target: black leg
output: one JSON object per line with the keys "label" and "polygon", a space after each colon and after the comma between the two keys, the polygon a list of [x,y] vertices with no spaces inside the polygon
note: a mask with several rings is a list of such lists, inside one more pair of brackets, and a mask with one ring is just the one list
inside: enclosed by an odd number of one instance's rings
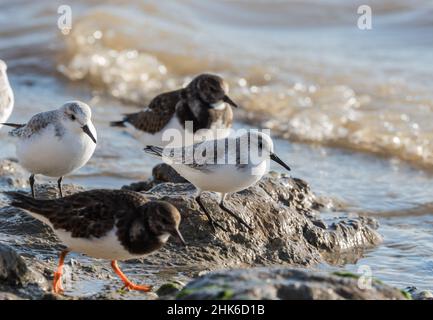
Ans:
{"label": "black leg", "polygon": [[196,200],[200,207],[205,213],[208,219],[210,225],[214,232],[216,232],[216,227],[220,228],[221,229],[226,232],[227,232],[227,229],[225,228],[219,223],[213,220],[213,219],[207,209],[204,205],[201,200],[200,196],[199,194],[196,198]]}
{"label": "black leg", "polygon": [[29,181],[31,189],[32,197],[35,198],[35,192],[34,187],[35,179],[34,174],[32,174],[29,179]]}
{"label": "black leg", "polygon": [[240,217],[236,214],[224,204],[225,196],[224,194],[221,199],[220,205],[221,209],[222,209],[228,213],[240,223],[240,224],[245,226],[245,227],[251,231],[253,228],[248,224]]}
{"label": "black leg", "polygon": [[58,183],[58,187],[61,199],[62,197],[63,199],[62,184],[63,177],[60,177],[57,182]]}

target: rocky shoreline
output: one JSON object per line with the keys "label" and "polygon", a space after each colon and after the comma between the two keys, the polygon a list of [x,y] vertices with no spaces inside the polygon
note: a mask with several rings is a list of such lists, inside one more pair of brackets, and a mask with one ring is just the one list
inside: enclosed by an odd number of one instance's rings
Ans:
{"label": "rocky shoreline", "polygon": [[[204,203],[212,209],[214,218],[224,224],[228,232],[219,230],[215,233],[210,229],[204,214],[194,200],[195,188],[165,165],[157,165],[153,171],[153,177],[147,181],[124,187],[173,203],[182,214],[181,231],[188,243],[188,248],[184,249],[172,242],[160,251],[143,259],[126,262],[125,265],[137,271],[136,278],[149,270],[139,281],[150,281],[155,287],[154,293],[146,295],[129,292],[120,292],[106,261],[100,261],[81,256],[71,259],[66,268],[66,286],[83,281],[90,287],[98,280],[103,284],[86,295],[66,292],[66,299],[139,299],[176,298],[189,299],[214,298],[235,299],[239,298],[258,299],[405,299],[409,295],[374,280],[371,289],[361,290],[353,277],[325,273],[306,269],[317,264],[338,261],[341,256],[355,260],[363,250],[377,245],[383,240],[377,231],[377,223],[374,219],[362,218],[323,220],[318,212],[322,205],[311,191],[307,183],[299,179],[273,173],[264,177],[257,185],[229,197],[227,203],[254,227],[254,231],[245,230],[218,208],[216,200],[212,194],[203,195]],[[56,299],[61,298],[50,293],[50,283],[56,263],[56,255],[61,246],[50,229],[26,215],[22,211],[7,206],[7,200],[0,194],[0,299]],[[0,160],[0,191],[28,188],[27,175],[18,164],[10,160]],[[54,197],[56,190],[54,186],[41,185],[37,191],[40,197]],[[65,185],[65,193],[69,194],[83,190],[81,186]],[[166,270],[168,275],[161,276],[161,270]]]}

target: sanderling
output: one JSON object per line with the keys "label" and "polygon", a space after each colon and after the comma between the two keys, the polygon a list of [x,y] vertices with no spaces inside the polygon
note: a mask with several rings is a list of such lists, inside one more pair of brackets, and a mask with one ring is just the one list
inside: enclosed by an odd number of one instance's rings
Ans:
{"label": "sanderling", "polygon": [[[228,96],[229,85],[218,75],[202,74],[193,79],[186,88],[161,94],[154,98],[146,109],[140,112],[126,115],[122,121],[112,122],[111,126],[131,128],[131,134],[147,145],[166,146],[169,142],[171,147],[192,144],[195,138],[201,141],[214,138],[224,138],[229,135],[233,118],[233,112],[231,106],[238,107]],[[185,132],[192,137],[190,142],[185,140]]]}
{"label": "sanderling", "polygon": [[251,131],[236,137],[228,137],[224,139],[210,140],[180,148],[163,148],[155,146],[148,146],[144,149],[146,152],[161,158],[170,165],[183,177],[195,185],[197,192],[196,200],[206,214],[213,229],[217,226],[225,231],[225,228],[213,220],[209,212],[203,204],[200,198],[202,191],[212,191],[220,194],[220,207],[231,215],[241,224],[251,230],[252,227],[225,205],[224,201],[227,194],[244,190],[259,181],[269,168],[269,159],[278,163],[288,170],[290,169],[275,153],[272,139],[263,132]]}
{"label": "sanderling", "polygon": [[10,86],[6,70],[7,70],[7,66],[5,62],[0,59],[0,128],[2,127],[2,123],[8,120],[12,112],[14,104],[14,97],[12,89]]}
{"label": "sanderling", "polygon": [[31,189],[33,197],[35,196],[34,185],[36,174],[41,174],[46,176],[58,178],[58,186],[61,198],[63,196],[62,189],[62,180],[64,176],[80,168],[86,164],[93,154],[96,146],[96,131],[91,120],[91,109],[87,104],[77,101],[72,101],[64,104],[63,106],[56,110],[40,113],[32,117],[30,121],[26,124],[19,124],[3,123],[14,128],[9,134],[17,138],[16,149],[17,158],[22,166],[31,173],[30,180]]}
{"label": "sanderling", "polygon": [[125,287],[132,290],[151,291],[151,286],[133,284],[123,273],[117,265],[117,260],[125,260],[138,258],[149,254],[159,249],[166,243],[170,236],[174,236],[185,246],[185,242],[179,230],[179,226],[181,217],[179,211],[172,205],[164,201],[152,201],[143,195],[132,191],[116,190],[92,190],[53,200],[40,200],[32,198],[18,192],[5,192],[11,199],[11,205],[26,210],[30,215],[51,227],[58,237],[67,247],[60,255],[58,270],[54,275],[53,287],[54,293],[61,293],[63,290],[61,282],[62,268],[66,254],[70,251],[83,253],[91,257],[111,260],[111,265],[113,269],[123,282]]}

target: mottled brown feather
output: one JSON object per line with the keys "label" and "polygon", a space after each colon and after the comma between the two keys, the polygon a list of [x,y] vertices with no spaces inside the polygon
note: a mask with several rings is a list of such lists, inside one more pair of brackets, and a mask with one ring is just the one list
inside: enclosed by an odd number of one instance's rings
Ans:
{"label": "mottled brown feather", "polygon": [[168,123],[173,116],[176,110],[176,106],[181,99],[181,95],[182,89],[170,92],[164,93],[157,96],[151,101],[147,109],[137,113],[126,115],[124,121],[125,121],[133,125],[136,129],[150,133],[156,133],[163,129]]}

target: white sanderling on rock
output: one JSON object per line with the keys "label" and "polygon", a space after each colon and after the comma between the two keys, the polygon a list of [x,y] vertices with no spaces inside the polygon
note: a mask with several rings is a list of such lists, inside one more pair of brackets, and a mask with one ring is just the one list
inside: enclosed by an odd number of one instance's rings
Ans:
{"label": "white sanderling on rock", "polygon": [[[186,88],[158,95],[151,101],[147,108],[140,112],[126,115],[123,120],[110,123],[115,127],[125,127],[145,145],[167,146],[166,145],[181,147],[193,143],[195,139],[200,141],[226,137],[230,134],[233,118],[233,112],[231,106],[238,107],[228,96],[229,86],[220,76],[209,74],[201,74],[193,79]],[[191,136],[190,142],[185,139],[186,132]],[[172,137],[171,141],[167,137]],[[177,132],[181,134],[172,134]]]}
{"label": "white sanderling on rock", "polygon": [[41,200],[32,198],[18,192],[5,192],[11,200],[11,205],[26,210],[30,215],[51,227],[61,241],[66,245],[67,249],[61,252],[57,271],[54,275],[53,288],[54,293],[63,293],[61,280],[63,263],[66,255],[69,251],[83,253],[91,257],[110,260],[113,269],[123,282],[125,288],[147,292],[151,290],[151,286],[134,284],[124,275],[117,264],[117,260],[137,259],[160,249],[172,235],[185,246],[185,242],[179,230],[179,226],[181,218],[179,211],[170,203],[163,201],[154,201],[137,192],[120,190],[92,190],[79,193],[59,199],[49,200]]}
{"label": "white sanderling on rock", "polygon": [[59,109],[41,113],[33,116],[27,124],[19,124],[3,123],[14,128],[9,134],[16,138],[16,154],[20,164],[31,173],[30,180],[31,189],[33,197],[35,197],[34,184],[36,174],[40,174],[50,177],[58,178],[58,185],[60,196],[63,197],[62,188],[62,180],[64,176],[69,174],[85,165],[94,153],[97,140],[96,130],[91,120],[91,108],[86,104],[79,101],[72,101],[66,103]]}
{"label": "white sanderling on rock", "polygon": [[250,131],[236,137],[228,137],[224,139],[210,140],[180,148],[163,148],[155,146],[147,146],[144,151],[163,159],[168,164],[174,168],[178,173],[193,184],[197,189],[196,200],[209,219],[211,226],[215,231],[215,226],[225,230],[223,226],[213,220],[209,212],[202,202],[200,196],[203,191],[212,191],[220,194],[220,207],[231,215],[241,224],[252,230],[251,226],[226,206],[225,201],[226,195],[246,189],[259,181],[269,168],[269,159],[278,163],[286,169],[290,170],[289,166],[282,161],[274,152],[273,142],[269,135],[256,131]]}
{"label": "white sanderling on rock", "polygon": [[0,128],[2,127],[2,123],[8,120],[8,119],[12,113],[14,104],[14,97],[13,92],[8,79],[7,72],[7,66],[4,61],[0,59]]}

